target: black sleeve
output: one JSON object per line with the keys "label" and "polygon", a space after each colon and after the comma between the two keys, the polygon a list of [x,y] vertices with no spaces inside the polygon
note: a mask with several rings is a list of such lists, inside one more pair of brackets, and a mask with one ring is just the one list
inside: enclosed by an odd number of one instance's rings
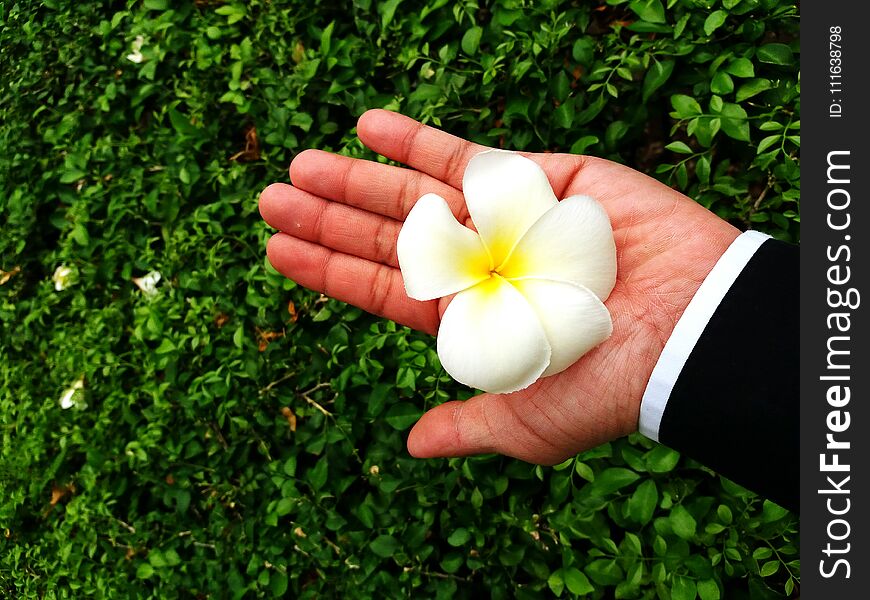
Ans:
{"label": "black sleeve", "polygon": [[799,252],[797,246],[771,239],[762,244],[737,278],[710,319],[676,381],[661,420],[658,438],[662,443],[682,452],[757,493],[791,510],[799,510]]}

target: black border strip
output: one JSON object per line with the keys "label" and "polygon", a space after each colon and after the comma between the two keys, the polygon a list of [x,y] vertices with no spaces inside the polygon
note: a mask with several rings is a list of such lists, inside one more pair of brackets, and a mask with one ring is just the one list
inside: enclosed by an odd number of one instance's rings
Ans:
{"label": "black border strip", "polygon": [[867,492],[859,491],[870,489],[867,448],[870,365],[870,327],[861,295],[868,291],[870,219],[868,184],[870,173],[866,148],[868,98],[865,73],[870,55],[870,37],[862,23],[859,4],[835,0],[803,3],[801,19],[802,134],[801,273],[801,596],[811,600],[815,598],[859,599],[868,597],[865,569],[870,565]]}

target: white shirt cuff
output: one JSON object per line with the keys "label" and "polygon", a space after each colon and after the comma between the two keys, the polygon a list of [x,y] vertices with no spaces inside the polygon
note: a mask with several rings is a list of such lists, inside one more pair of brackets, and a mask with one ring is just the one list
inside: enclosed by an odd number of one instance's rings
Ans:
{"label": "white shirt cuff", "polygon": [[639,432],[658,442],[660,424],[673,388],[687,360],[710,319],[734,282],[756,251],[771,236],[755,231],[746,231],[736,238],[720,258],[697,291],[677,323],[653,370],[641,402],[639,422]]}

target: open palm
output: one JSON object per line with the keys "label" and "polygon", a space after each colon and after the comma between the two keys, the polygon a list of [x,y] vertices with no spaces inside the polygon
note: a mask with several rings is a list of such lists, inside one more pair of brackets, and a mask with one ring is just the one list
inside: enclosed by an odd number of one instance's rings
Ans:
{"label": "open palm", "polygon": [[[496,452],[533,462],[553,465],[578,452],[637,430],[640,400],[658,358],[679,317],[710,270],[738,234],[738,230],[683,195],[637,171],[603,159],[565,154],[524,154],[543,167],[558,199],[581,193],[596,198],[606,209],[613,228],[617,251],[617,282],[606,303],[613,319],[613,335],[566,370],[513,394],[482,394],[464,402],[447,402],[427,412],[414,427],[407,442],[410,453],[421,458]],[[268,242],[267,253],[276,270],[302,285],[384,317],[434,335],[450,298],[421,303],[406,296],[396,254],[396,240],[404,219],[419,197],[430,192],[444,197],[459,220],[471,226],[461,190],[462,175],[471,156],[487,149],[392,112],[372,109],[360,118],[357,129],[361,141],[372,150],[412,168],[407,169],[311,150],[299,154],[289,168],[293,185],[273,184],[261,193],[260,212],[270,225],[281,231]]]}

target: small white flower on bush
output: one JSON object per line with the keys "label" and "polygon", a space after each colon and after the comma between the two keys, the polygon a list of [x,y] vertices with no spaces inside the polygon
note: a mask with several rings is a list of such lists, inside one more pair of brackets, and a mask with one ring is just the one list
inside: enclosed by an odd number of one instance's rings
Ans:
{"label": "small white flower on bush", "polygon": [[126,56],[126,59],[137,64],[142,62],[144,58],[141,52],[141,48],[143,47],[144,43],[144,37],[140,35],[135,38],[131,46],[132,52]]}
{"label": "small white flower on bush", "polygon": [[157,292],[157,285],[161,278],[162,277],[160,273],[156,271],[152,271],[141,277],[131,279],[135,285],[147,296],[154,296]]}
{"label": "small white flower on bush", "polygon": [[68,287],[71,282],[72,271],[69,267],[62,265],[57,267],[52,277],[52,279],[56,291],[61,291]]}
{"label": "small white flower on bush", "polygon": [[397,251],[407,295],[424,302],[457,293],[443,315],[437,338],[438,355],[445,369],[456,381],[488,392],[506,393],[524,389],[539,379],[564,370],[612,334],[611,316],[603,303],[616,283],[616,252],[610,220],[601,205],[588,196],[574,196],[558,201],[543,170],[534,162],[516,153],[494,150],[473,156],[463,176],[463,191],[469,213],[477,232],[458,223],[444,199],[432,193],[420,198],[410,212],[398,236]]}
{"label": "small white flower on bush", "polygon": [[59,401],[60,407],[65,410],[75,407],[80,408],[85,408],[86,404],[84,402],[82,390],[84,386],[84,380],[82,376],[69,387],[69,388],[65,390]]}

